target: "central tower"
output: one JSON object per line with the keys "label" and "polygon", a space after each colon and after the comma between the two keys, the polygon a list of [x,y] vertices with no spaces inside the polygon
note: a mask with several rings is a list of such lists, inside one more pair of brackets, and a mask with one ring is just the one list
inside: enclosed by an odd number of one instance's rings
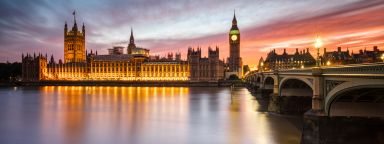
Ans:
{"label": "central tower", "polygon": [[237,20],[235,14],[235,12],[233,18],[232,22],[232,26],[229,33],[229,37],[230,51],[228,61],[229,67],[229,71],[232,72],[236,72],[239,77],[241,76],[242,70],[242,60],[240,56],[240,33],[239,29],[237,25]]}
{"label": "central tower", "polygon": [[83,22],[82,31],[79,31],[77,25],[75,15],[75,11],[73,12],[74,20],[74,24],[71,30],[69,31],[68,32],[67,24],[65,21],[64,32],[64,63],[75,62],[85,62],[86,58],[85,41],[85,27]]}

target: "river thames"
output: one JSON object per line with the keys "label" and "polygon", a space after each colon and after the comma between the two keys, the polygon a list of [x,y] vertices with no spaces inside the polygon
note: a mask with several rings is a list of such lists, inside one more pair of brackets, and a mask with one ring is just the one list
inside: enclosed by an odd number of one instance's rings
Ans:
{"label": "river thames", "polygon": [[82,143],[86,144],[127,143],[135,144],[170,143],[186,143],[195,144],[199,143],[216,144],[223,144],[227,143],[240,144],[256,143],[261,144],[300,144],[301,132],[301,117],[275,115],[265,112],[265,107],[262,101],[257,101],[246,88],[234,88],[231,92],[231,88],[205,87],[110,87],[100,86],[96,87],[70,86],[45,86],[43,87],[16,87],[0,88],[0,143],[59,144],[73,144]]}

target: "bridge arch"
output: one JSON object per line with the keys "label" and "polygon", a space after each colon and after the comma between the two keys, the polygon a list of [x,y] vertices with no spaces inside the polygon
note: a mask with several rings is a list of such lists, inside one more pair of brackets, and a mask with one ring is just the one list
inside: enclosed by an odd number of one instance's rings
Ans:
{"label": "bridge arch", "polygon": [[272,76],[266,76],[262,82],[263,88],[266,89],[273,89],[274,84],[277,83],[277,79]]}
{"label": "bridge arch", "polygon": [[289,84],[298,86],[297,87],[297,88],[301,88],[300,91],[300,92],[305,94],[309,96],[313,96],[313,89],[314,91],[313,85],[308,79],[300,77],[295,77],[290,76],[282,78],[279,84],[279,95],[281,96],[286,93],[285,92],[284,90],[288,90],[286,89],[290,87]]}
{"label": "bridge arch", "polygon": [[[324,100],[324,109],[325,113],[329,116],[333,116],[340,115],[340,112],[348,116],[384,116],[384,112],[380,112],[384,107],[384,80],[368,79],[361,80],[355,81],[345,82],[336,86],[330,91],[329,91]],[[372,100],[378,101],[380,102],[372,102]],[[364,100],[361,102],[356,102],[356,101]]]}

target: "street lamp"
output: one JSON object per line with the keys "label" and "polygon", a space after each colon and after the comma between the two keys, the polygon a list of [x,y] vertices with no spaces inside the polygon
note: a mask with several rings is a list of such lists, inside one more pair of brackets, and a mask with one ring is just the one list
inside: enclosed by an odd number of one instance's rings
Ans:
{"label": "street lamp", "polygon": [[260,70],[261,68],[261,72],[262,72],[264,68],[263,65],[264,67],[264,62],[260,62],[262,63],[259,65],[261,65]]}
{"label": "street lamp", "polygon": [[329,66],[331,65],[331,62],[329,61],[327,61],[326,65]]}
{"label": "street lamp", "polygon": [[315,44],[314,45],[317,50],[317,54],[316,65],[318,67],[320,67],[320,60],[319,53],[320,55],[319,51],[320,47],[321,48],[323,44],[322,40],[321,40],[318,36],[315,41]]}
{"label": "street lamp", "polygon": [[384,52],[381,57],[381,58],[384,63]]}

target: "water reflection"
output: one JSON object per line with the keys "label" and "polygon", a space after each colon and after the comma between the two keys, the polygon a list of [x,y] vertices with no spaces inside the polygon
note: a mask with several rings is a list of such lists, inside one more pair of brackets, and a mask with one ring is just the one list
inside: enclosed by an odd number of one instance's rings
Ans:
{"label": "water reflection", "polygon": [[47,86],[36,88],[6,88],[0,89],[0,118],[0,133],[9,133],[5,135],[0,135],[0,143],[16,143],[20,142],[37,143],[87,143],[91,144],[116,143],[299,143],[300,131],[284,118],[280,116],[275,116],[256,111],[259,105],[245,88],[237,88],[232,92],[227,88],[169,87],[106,87],[56,86]]}

